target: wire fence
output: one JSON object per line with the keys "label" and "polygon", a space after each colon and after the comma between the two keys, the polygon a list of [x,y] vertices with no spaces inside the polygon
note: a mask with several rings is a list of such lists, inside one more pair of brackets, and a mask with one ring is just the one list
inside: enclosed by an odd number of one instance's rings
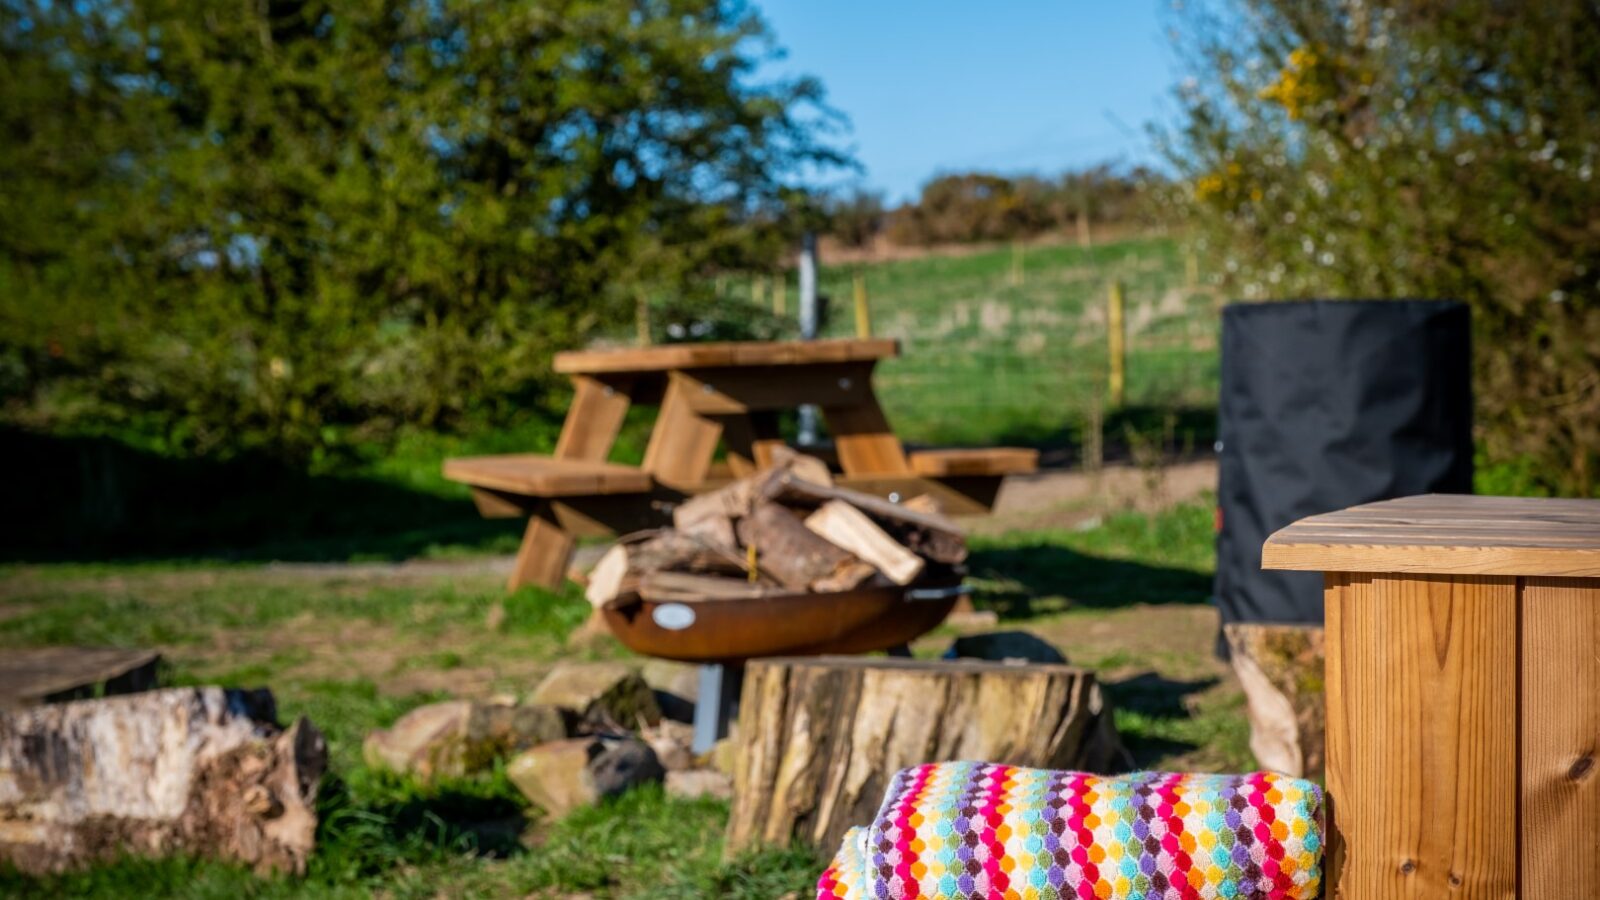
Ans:
{"label": "wire fence", "polygon": [[[863,287],[873,335],[899,339],[902,355],[879,366],[876,388],[897,431],[910,442],[932,444],[1077,444],[1086,429],[1114,419],[1149,421],[1204,419],[1214,412],[1218,387],[1218,307],[1214,294],[1199,286],[1196,269],[1171,240],[1149,239],[1092,248],[1043,246],[861,266],[822,266],[819,289],[829,304],[823,335],[837,338],[858,333],[857,282]],[[1120,405],[1113,396],[1109,313],[1113,283],[1122,286],[1125,383]]]}

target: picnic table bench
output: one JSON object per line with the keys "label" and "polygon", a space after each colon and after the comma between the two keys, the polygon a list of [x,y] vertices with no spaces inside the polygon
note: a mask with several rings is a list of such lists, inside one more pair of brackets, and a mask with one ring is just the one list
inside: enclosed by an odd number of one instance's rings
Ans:
{"label": "picnic table bench", "polygon": [[[1036,470],[1036,451],[1010,448],[907,451],[890,426],[873,390],[872,373],[877,361],[898,355],[898,342],[886,338],[795,342],[731,342],[563,352],[554,357],[554,371],[571,378],[575,393],[553,455],[517,454],[449,459],[443,464],[446,478],[470,485],[479,512],[488,517],[530,517],[510,580],[511,589],[527,584],[556,587],[565,576],[576,538],[624,533],[664,522],[678,500],[718,485],[718,475],[742,476],[766,466],[782,443],[777,413],[806,404],[819,406],[831,437],[841,484],[897,500],[932,494],[951,515],[978,514],[991,508],[1003,477]],[[607,461],[628,410],[635,404],[660,406],[640,467]],[[713,470],[718,445],[725,449],[727,472]]]}

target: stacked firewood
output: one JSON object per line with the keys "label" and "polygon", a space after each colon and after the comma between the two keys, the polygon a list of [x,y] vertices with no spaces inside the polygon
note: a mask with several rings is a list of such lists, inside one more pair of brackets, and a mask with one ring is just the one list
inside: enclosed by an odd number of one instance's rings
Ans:
{"label": "stacked firewood", "polygon": [[673,510],[673,527],[627,535],[605,554],[590,574],[586,594],[596,609],[644,600],[658,602],[757,598],[805,593],[832,593],[879,586],[950,583],[960,579],[967,550],[963,534],[930,497],[918,497],[899,503],[835,485],[827,468],[819,459],[781,451],[772,467],[686,501]]}

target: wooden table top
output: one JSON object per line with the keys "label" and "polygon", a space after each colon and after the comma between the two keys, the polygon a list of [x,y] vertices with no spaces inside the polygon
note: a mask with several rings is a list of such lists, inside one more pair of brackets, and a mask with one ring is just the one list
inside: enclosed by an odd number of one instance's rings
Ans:
{"label": "wooden table top", "polygon": [[1263,546],[1263,569],[1277,569],[1374,573],[1395,572],[1457,574],[1600,577],[1600,500],[1493,497],[1462,495],[1422,495],[1362,505],[1303,519],[1275,532]]}
{"label": "wooden table top", "polygon": [[891,339],[839,339],[806,341],[684,343],[635,348],[567,351],[554,355],[553,370],[559,374],[582,375],[665,372],[674,370],[750,366],[810,365],[870,361],[898,356],[898,341]]}

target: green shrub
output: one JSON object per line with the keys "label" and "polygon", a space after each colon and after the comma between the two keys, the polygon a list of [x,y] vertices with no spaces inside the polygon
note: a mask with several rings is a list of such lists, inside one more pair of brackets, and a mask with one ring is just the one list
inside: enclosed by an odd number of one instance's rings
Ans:
{"label": "green shrub", "polygon": [[1159,136],[1181,178],[1166,200],[1192,224],[1199,248],[1216,259],[1224,287],[1246,298],[1299,296],[1438,297],[1464,300],[1473,306],[1478,419],[1487,465],[1511,464],[1524,489],[1593,494],[1600,455],[1600,240],[1594,217],[1600,194],[1600,18],[1587,0],[1513,4],[1484,0],[1421,4],[1396,0],[1223,0],[1191,7],[1178,22],[1179,45],[1193,72],[1179,89],[1180,122]]}
{"label": "green shrub", "polygon": [[783,244],[782,213],[797,197],[787,182],[800,165],[831,166],[841,158],[822,143],[828,114],[812,81],[754,81],[752,71],[771,44],[761,22],[742,3],[713,0],[515,0],[511,2],[127,0],[93,3],[0,0],[0,172],[0,382],[10,419],[51,426],[80,421],[145,433],[177,452],[226,453],[255,447],[295,461],[392,434],[401,424],[433,428],[523,410],[546,387],[550,354],[631,319],[641,293],[676,296],[710,272],[766,264]]}

